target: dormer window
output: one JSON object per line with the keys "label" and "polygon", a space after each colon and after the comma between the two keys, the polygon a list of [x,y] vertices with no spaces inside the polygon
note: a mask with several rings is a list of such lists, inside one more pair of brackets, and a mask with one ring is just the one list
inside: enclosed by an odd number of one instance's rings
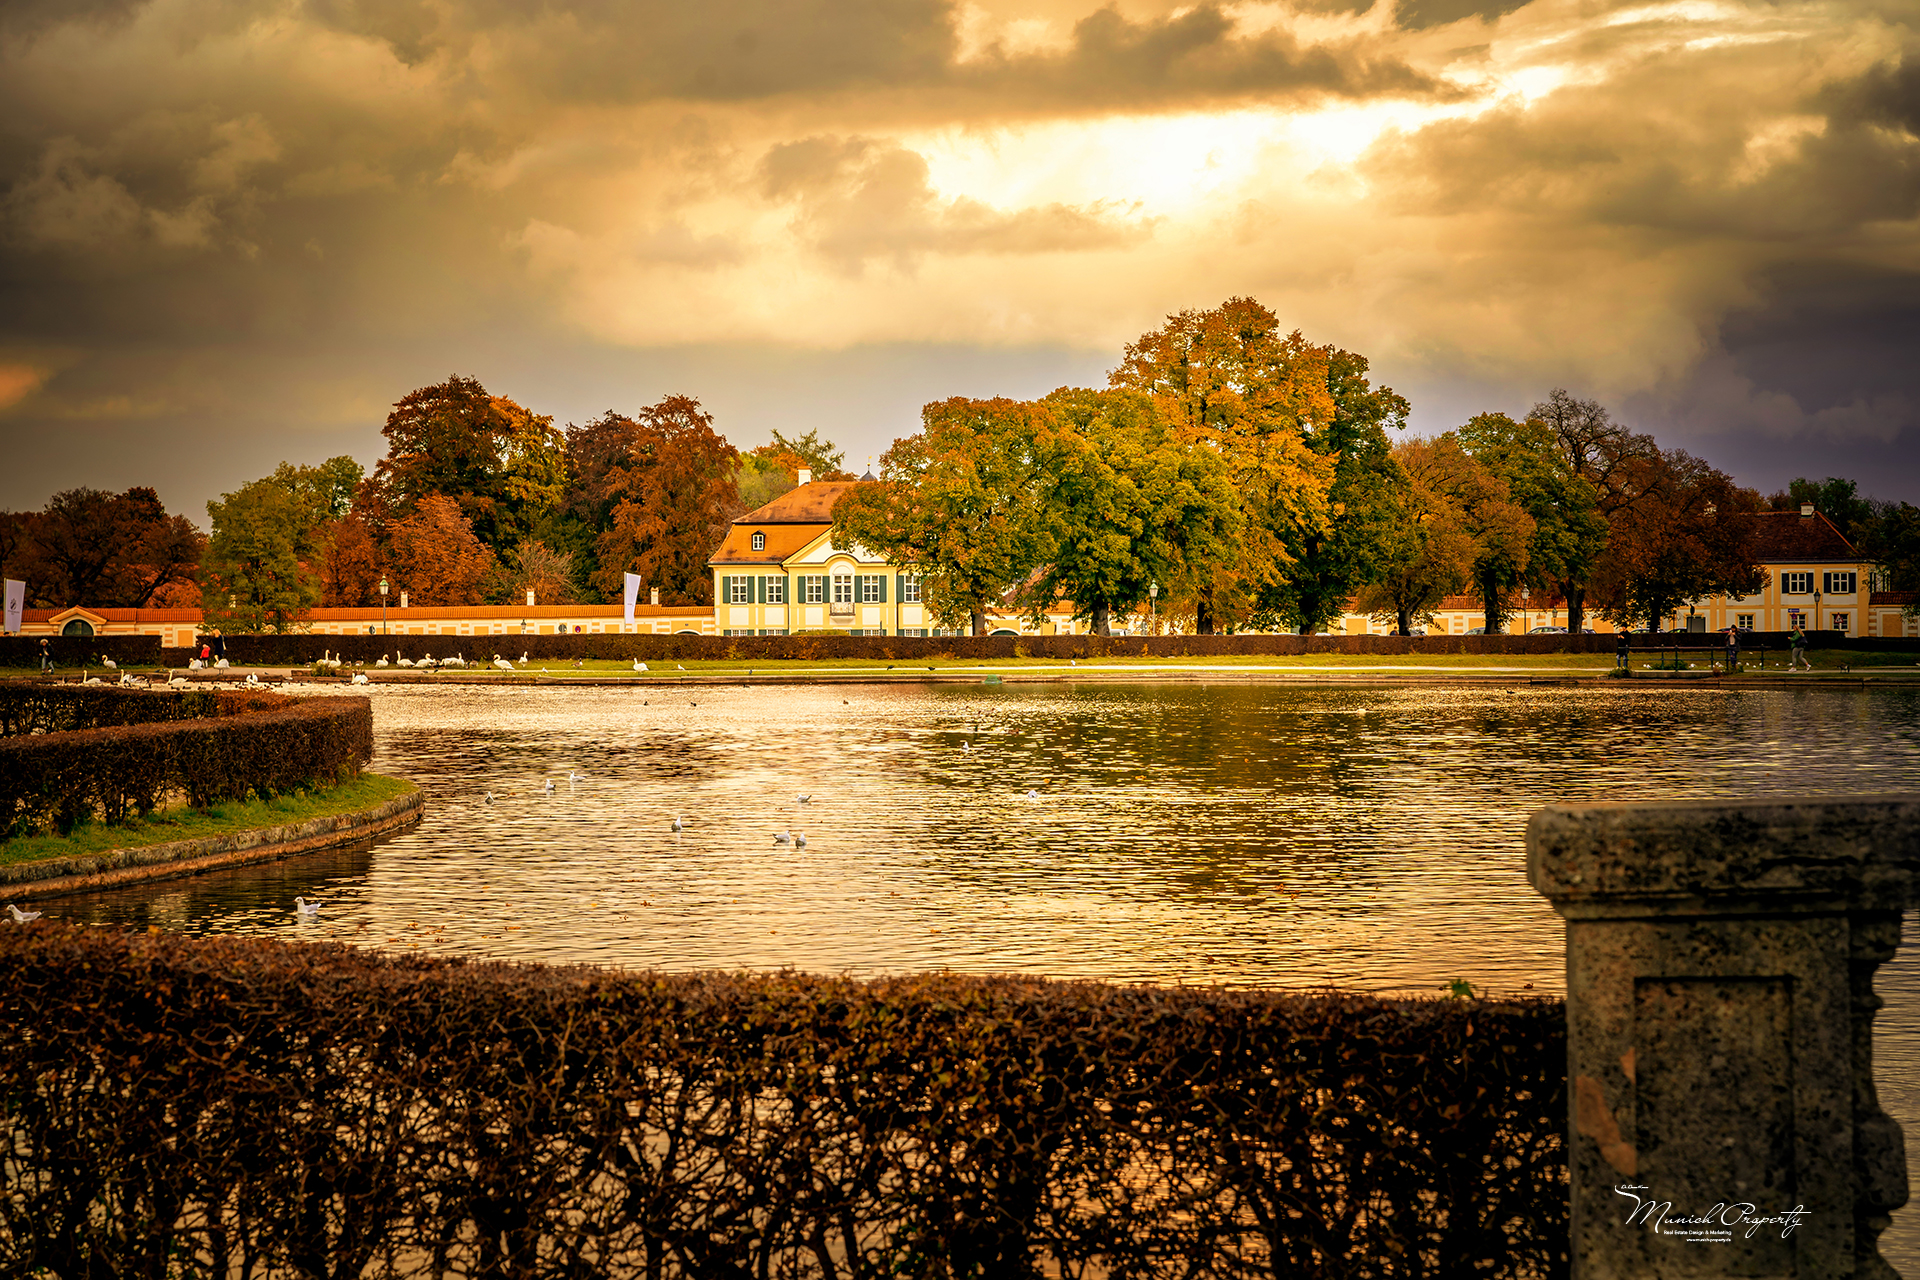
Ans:
{"label": "dormer window", "polygon": [[754,532],[751,536],[751,547],[753,551],[765,551],[766,539],[764,532]]}

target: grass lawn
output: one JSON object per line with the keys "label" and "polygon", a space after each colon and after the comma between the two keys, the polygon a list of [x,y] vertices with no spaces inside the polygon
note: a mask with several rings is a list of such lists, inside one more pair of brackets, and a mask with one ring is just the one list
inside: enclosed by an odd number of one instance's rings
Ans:
{"label": "grass lawn", "polygon": [[417,789],[412,782],[366,772],[353,781],[329,790],[284,795],[269,801],[249,800],[216,805],[203,812],[183,806],[162,810],[122,828],[93,823],[78,826],[69,836],[49,835],[13,838],[0,843],[0,865],[68,857],[94,855],[118,849],[229,834],[259,827],[287,825],[319,817],[343,814],[366,809]]}
{"label": "grass lawn", "polygon": [[[1612,665],[1612,654],[1469,655],[1447,654],[1380,655],[1323,653],[1302,655],[1243,655],[1203,657],[1144,657],[1136,655],[1079,659],[1076,664],[1062,658],[955,659],[939,658],[889,660],[866,658],[822,659],[650,660],[649,678],[671,678],[681,676],[805,674],[809,672],[909,676],[928,673],[1031,669],[1049,671],[1179,671],[1337,668],[1360,669],[1432,668],[1437,670],[1484,668],[1604,669]],[[515,672],[557,679],[635,674],[631,660],[590,660],[576,668],[570,659],[533,660]]]}

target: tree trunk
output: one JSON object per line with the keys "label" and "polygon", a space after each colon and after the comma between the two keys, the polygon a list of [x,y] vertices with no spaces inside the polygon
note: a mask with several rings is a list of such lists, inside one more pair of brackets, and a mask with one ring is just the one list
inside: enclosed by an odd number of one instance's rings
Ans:
{"label": "tree trunk", "polygon": [[1109,605],[1104,600],[1096,603],[1091,618],[1094,634],[1102,636],[1111,636]]}
{"label": "tree trunk", "polygon": [[1196,615],[1195,628],[1196,634],[1205,635],[1211,635],[1215,633],[1215,627],[1212,610],[1208,601],[1203,597],[1196,601]]}
{"label": "tree trunk", "polygon": [[1411,613],[1407,608],[1402,607],[1397,610],[1396,618],[1399,636],[1411,636]]}
{"label": "tree trunk", "polygon": [[1567,629],[1570,634],[1580,634],[1584,627],[1584,584],[1568,582],[1562,584],[1562,593],[1567,603]]}
{"label": "tree trunk", "polygon": [[970,614],[971,631],[974,636],[985,636],[987,632],[987,623],[985,611],[977,609]]}
{"label": "tree trunk", "polygon": [[1490,572],[1481,582],[1484,610],[1484,633],[1490,635],[1501,634],[1500,604],[1501,598],[1496,579]]}

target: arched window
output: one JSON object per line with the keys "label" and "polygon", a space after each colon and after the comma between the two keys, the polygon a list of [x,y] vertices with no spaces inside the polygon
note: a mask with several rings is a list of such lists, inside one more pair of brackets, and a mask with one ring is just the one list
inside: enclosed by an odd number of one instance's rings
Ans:
{"label": "arched window", "polygon": [[755,551],[764,551],[766,543],[765,533],[761,532],[754,532],[751,537],[751,548]]}
{"label": "arched window", "polygon": [[94,635],[94,629],[91,624],[82,619],[76,619],[69,620],[63,627],[61,635],[68,636],[90,637]]}

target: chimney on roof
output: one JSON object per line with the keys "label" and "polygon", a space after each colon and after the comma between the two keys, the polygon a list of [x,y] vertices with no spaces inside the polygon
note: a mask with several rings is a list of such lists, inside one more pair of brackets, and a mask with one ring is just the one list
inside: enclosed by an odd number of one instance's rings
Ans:
{"label": "chimney on roof", "polygon": [[799,486],[804,486],[811,482],[812,478],[812,471],[807,468],[800,468],[797,472],[797,482]]}
{"label": "chimney on roof", "polygon": [[1800,515],[1803,517],[1810,517],[1814,515],[1815,511],[1815,507],[1813,503],[1809,502],[1803,502],[1800,507]]}

